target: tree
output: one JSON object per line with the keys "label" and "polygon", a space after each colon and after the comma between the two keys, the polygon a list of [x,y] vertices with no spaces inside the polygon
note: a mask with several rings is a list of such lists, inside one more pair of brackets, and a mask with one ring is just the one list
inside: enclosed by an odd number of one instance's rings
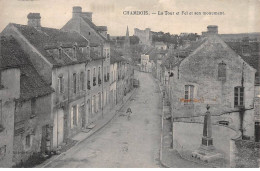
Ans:
{"label": "tree", "polygon": [[130,36],[130,44],[133,45],[139,44],[139,37],[135,36]]}

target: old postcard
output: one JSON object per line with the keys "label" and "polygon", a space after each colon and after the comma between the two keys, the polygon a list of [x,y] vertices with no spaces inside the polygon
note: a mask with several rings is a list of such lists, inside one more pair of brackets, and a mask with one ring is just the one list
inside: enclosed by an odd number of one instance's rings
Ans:
{"label": "old postcard", "polygon": [[259,168],[260,162],[260,0],[81,0],[0,0],[0,168],[165,168]]}

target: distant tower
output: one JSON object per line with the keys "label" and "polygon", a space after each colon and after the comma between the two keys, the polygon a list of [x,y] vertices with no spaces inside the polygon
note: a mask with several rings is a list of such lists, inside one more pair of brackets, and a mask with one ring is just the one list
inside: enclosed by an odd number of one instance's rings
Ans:
{"label": "distant tower", "polygon": [[130,43],[129,30],[127,25],[126,35],[124,45],[124,50],[127,51],[128,51],[130,47]]}

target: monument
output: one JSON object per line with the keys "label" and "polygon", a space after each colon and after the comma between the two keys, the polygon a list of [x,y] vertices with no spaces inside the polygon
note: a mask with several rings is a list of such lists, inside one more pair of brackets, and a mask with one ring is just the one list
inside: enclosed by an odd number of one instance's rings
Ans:
{"label": "monument", "polygon": [[204,117],[203,133],[202,142],[201,146],[196,151],[192,152],[192,157],[199,159],[203,161],[208,162],[221,158],[223,158],[223,155],[217,152],[213,144],[212,132],[211,115],[210,110],[209,112],[210,107],[211,106],[207,105],[207,111],[205,116]]}

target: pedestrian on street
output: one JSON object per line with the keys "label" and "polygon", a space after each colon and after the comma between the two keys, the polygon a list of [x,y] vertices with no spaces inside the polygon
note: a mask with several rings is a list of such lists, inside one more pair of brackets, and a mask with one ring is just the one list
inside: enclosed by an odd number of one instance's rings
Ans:
{"label": "pedestrian on street", "polygon": [[132,112],[130,107],[129,107],[126,112],[127,116],[127,119],[130,120],[130,116]]}

